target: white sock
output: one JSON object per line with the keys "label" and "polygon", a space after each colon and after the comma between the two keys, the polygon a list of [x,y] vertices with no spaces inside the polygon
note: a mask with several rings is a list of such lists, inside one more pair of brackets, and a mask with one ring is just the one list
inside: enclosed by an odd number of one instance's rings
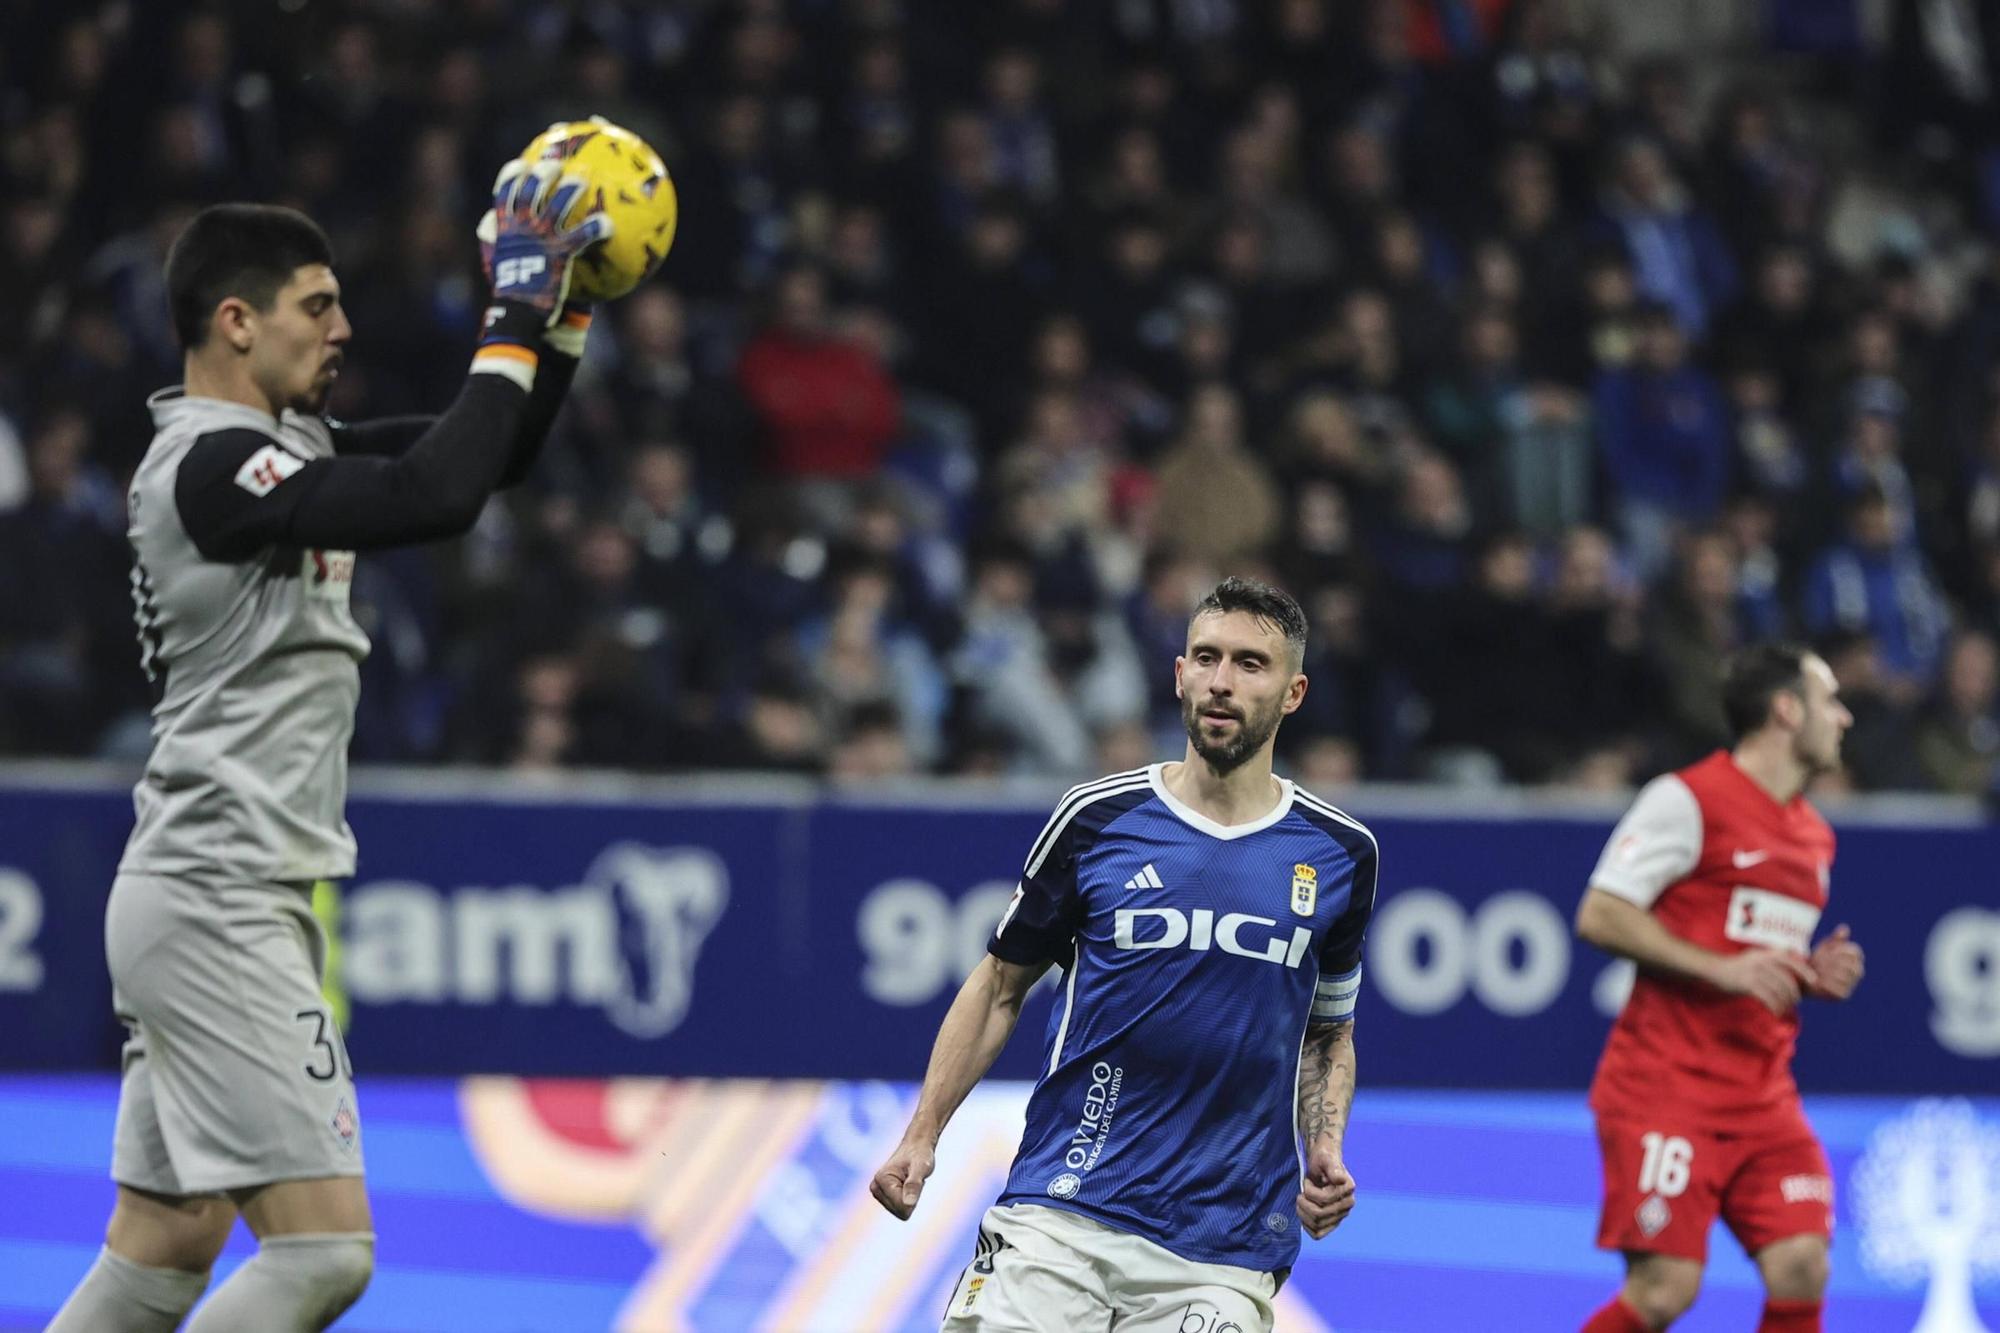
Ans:
{"label": "white sock", "polygon": [[154,1268],[132,1262],[105,1247],[48,1327],[47,1333],[171,1333],[201,1296],[209,1281],[210,1273]]}
{"label": "white sock", "polygon": [[361,1296],[372,1274],[375,1237],[370,1233],[275,1235],[261,1240],[259,1252],[223,1282],[190,1322],[186,1333],[320,1333]]}

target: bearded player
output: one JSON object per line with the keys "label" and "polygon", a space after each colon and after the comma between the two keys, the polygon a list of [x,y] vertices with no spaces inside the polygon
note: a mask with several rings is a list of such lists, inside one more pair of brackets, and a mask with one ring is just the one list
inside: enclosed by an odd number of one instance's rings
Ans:
{"label": "bearded player", "polygon": [[1633,992],[1611,1031],[1592,1089],[1606,1185],[1597,1244],[1623,1252],[1627,1274],[1621,1291],[1584,1324],[1585,1333],[1636,1333],[1667,1328],[1693,1304],[1699,1292],[1711,1223],[1720,1216],[1760,1270],[1766,1293],[1760,1333],[1815,1333],[1820,1327],[1833,1213],[1832,1180],[1824,1150],[1807,1122],[1790,1069],[1803,997],[1845,1000],[1862,977],[1863,956],[1844,925],[1812,944],[1827,900],[1835,837],[1802,793],[1813,777],[1837,766],[1842,735],[1853,721],[1822,658],[1794,645],[1764,644],[1743,651],[1727,669],[1723,699],[1735,746],[1647,785],[1614,831],[1577,913],[1580,937],[1639,965]]}
{"label": "bearded player", "polygon": [[463,389],[442,416],[340,426],[320,415],[351,335],[326,238],[308,218],[284,208],[225,204],[198,214],[172,247],[165,272],[186,383],[150,400],[157,431],[129,493],[134,595],[144,668],[158,686],[153,748],[135,793],[136,820],[109,897],[105,933],[116,1010],[129,1027],[111,1169],[118,1188],[103,1250],[50,1326],[54,1333],[165,1333],[194,1307],[238,1215],[259,1239],[259,1249],[196,1313],[189,1328],[205,1333],[323,1329],[359,1297],[372,1274],[374,1239],[363,1179],[359,1110],[346,1050],[319,988],[326,941],[309,907],[313,882],[351,874],[357,849],[344,817],[347,754],[367,640],[348,607],[355,552],[449,537],[469,529],[494,488],[522,477],[542,444],[574,370],[586,317],[563,306],[572,260],[611,232],[600,212],[569,225],[585,186],[553,155],[503,170],[495,196],[494,298]]}
{"label": "bearded player", "polygon": [[1304,699],[1305,617],[1292,597],[1262,584],[1228,578],[1198,606],[1174,674],[1189,739],[1184,760],[1131,771],[1071,789],[1034,843],[1017,893],[942,1025],[911,1125],[871,1185],[878,1202],[902,1219],[916,1207],[945,1123],[1006,1044],[1029,989],[1052,963],[1065,969],[1064,991],[1011,1173],[945,1313],[946,1330],[1270,1330],[1276,1291],[1300,1250],[1299,1227],[1319,1239],[1341,1223],[1356,1201],[1342,1148],[1355,1077],[1352,1019],[1377,875],[1377,846],[1365,827],[1271,772],[1277,726]]}

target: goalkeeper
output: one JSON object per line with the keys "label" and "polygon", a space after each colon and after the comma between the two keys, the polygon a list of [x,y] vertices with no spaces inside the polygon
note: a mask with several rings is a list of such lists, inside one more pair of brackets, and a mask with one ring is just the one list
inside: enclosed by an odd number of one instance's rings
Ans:
{"label": "goalkeeper", "polygon": [[351,336],[325,235],[307,217],[283,208],[227,204],[202,211],[174,243],[165,268],[173,319],[184,353],[185,385],[149,399],[157,431],[130,487],[132,582],[143,668],[159,687],[153,748],[135,793],[136,820],[109,897],[105,935],[116,1010],[129,1029],[111,1166],[117,1191],[103,1248],[50,1327],[57,1333],[149,1333],[177,1328],[207,1287],[210,1269],[240,1214],[260,1241],[258,1252],[219,1287],[188,1325],[201,1333],[324,1328],[361,1295],[373,1271],[374,1236],[364,1185],[359,1110],[344,1041],[318,987],[327,941],[310,908],[314,882],[351,874],[356,848],[343,814],[360,661],[370,646],[348,608],[354,552],[452,537],[468,530],[494,489],[520,481],[534,460],[573,376],[588,315],[564,306],[572,261],[611,232],[603,214],[569,217],[586,191],[558,151],[502,171],[494,195],[493,299],[464,387],[443,415],[342,426],[320,415]]}

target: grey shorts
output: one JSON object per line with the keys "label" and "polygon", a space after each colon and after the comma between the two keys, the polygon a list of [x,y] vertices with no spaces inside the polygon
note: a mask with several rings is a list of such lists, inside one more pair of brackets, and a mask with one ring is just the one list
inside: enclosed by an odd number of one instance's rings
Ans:
{"label": "grey shorts", "polygon": [[128,1028],[111,1174],[121,1184],[169,1195],[209,1194],[289,1180],[363,1174],[358,1106],[347,1050],[320,989],[326,944],[306,887],[268,883],[232,884],[175,876],[121,874],[114,882],[106,917],[106,944],[116,1012]]}

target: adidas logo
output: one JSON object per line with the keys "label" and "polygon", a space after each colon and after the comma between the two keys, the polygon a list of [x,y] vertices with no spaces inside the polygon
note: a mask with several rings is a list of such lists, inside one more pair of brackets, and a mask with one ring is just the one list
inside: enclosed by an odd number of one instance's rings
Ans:
{"label": "adidas logo", "polygon": [[1151,863],[1147,863],[1139,874],[1126,881],[1124,887],[1128,889],[1149,888],[1157,889],[1164,887],[1162,881]]}

